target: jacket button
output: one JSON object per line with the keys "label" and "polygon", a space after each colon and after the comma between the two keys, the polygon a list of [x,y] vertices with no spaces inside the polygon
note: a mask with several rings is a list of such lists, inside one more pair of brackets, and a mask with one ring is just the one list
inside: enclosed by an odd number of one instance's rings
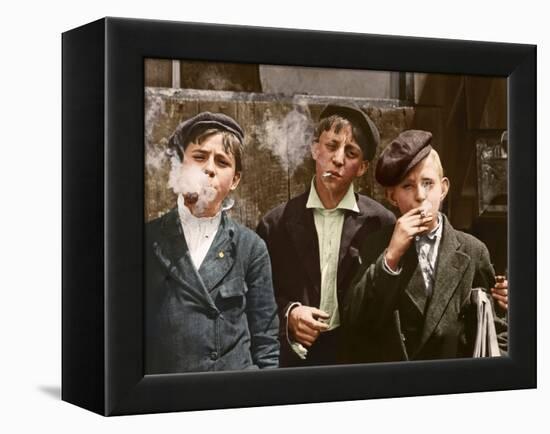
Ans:
{"label": "jacket button", "polygon": [[213,352],[210,354],[210,358],[213,360],[216,360],[218,358],[218,354],[217,352]]}

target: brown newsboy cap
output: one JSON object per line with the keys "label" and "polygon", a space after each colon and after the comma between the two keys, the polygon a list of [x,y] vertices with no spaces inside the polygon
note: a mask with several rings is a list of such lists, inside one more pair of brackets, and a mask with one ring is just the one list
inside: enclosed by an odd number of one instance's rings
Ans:
{"label": "brown newsboy cap", "polygon": [[244,138],[244,133],[240,125],[232,118],[222,113],[214,113],[206,111],[198,114],[180,123],[176,128],[174,132],[169,139],[168,144],[170,148],[179,149],[184,152],[195,131],[200,128],[204,131],[209,128],[214,128],[232,133],[237,137],[242,145]]}
{"label": "brown newsboy cap", "polygon": [[427,157],[432,149],[431,143],[432,135],[430,132],[419,130],[408,130],[403,132],[387,146],[381,154],[378,161],[375,172],[375,178],[383,187],[391,187],[397,185],[414,166]]}
{"label": "brown newsboy cap", "polygon": [[380,139],[379,131],[373,122],[366,113],[356,106],[346,105],[342,105],[328,104],[323,110],[320,115],[320,121],[333,115],[337,115],[349,121],[351,124],[360,129],[363,134],[364,138],[355,138],[363,153],[363,159],[371,161],[376,152]]}

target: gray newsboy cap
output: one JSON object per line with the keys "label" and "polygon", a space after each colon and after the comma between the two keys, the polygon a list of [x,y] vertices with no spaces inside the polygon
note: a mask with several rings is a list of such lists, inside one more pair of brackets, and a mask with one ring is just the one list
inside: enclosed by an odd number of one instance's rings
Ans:
{"label": "gray newsboy cap", "polygon": [[430,132],[419,130],[408,130],[403,132],[386,147],[380,156],[375,171],[375,178],[383,187],[391,187],[397,185],[406,175],[409,171],[421,161],[426,158],[432,149],[431,143],[432,135]]}
{"label": "gray newsboy cap", "polygon": [[239,140],[242,144],[244,140],[244,132],[240,125],[232,118],[222,113],[214,113],[206,111],[198,114],[180,123],[176,128],[174,132],[170,137],[167,145],[172,148],[179,149],[183,152],[187,146],[195,131],[200,128],[204,130],[211,128],[215,128],[233,133]]}
{"label": "gray newsboy cap", "polygon": [[323,110],[320,115],[320,121],[333,115],[337,115],[347,120],[353,125],[362,131],[364,138],[355,138],[360,146],[363,153],[363,159],[371,161],[374,156],[380,140],[380,135],[378,129],[368,115],[357,106],[329,104]]}

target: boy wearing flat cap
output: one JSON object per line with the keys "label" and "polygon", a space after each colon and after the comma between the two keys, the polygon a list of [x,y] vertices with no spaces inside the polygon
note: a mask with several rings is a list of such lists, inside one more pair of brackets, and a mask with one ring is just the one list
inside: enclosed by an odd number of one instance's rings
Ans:
{"label": "boy wearing flat cap", "polygon": [[[476,338],[477,316],[472,290],[477,287],[487,291],[495,285],[494,273],[486,246],[476,238],[453,228],[444,214],[438,211],[451,185],[444,175],[438,154],[431,146],[432,134],[426,131],[410,130],[402,133],[384,150],[377,164],[375,175],[378,182],[385,187],[388,200],[399,209],[402,215],[394,225],[385,228],[365,240],[361,250],[362,265],[351,285],[344,307],[344,322],[349,334],[348,348],[350,360],[357,362],[388,361],[472,357]],[[482,294],[489,309],[488,318],[494,322],[496,333],[496,354],[507,351],[507,327],[502,309],[495,311],[491,298]]]}
{"label": "boy wearing flat cap", "polygon": [[315,175],[307,191],[270,211],[260,222],[257,232],[266,241],[272,262],[275,292],[280,318],[281,366],[300,366],[345,363],[342,353],[341,304],[351,276],[358,265],[358,248],[368,234],[393,223],[395,219],[392,213],[371,198],[354,193],[352,181],[365,173],[379,141],[379,134],[375,125],[360,108],[351,106],[328,105],[321,113],[311,150],[315,165]]}
{"label": "boy wearing flat cap", "polygon": [[256,233],[234,222],[226,213],[232,204],[227,195],[238,186],[241,175],[241,158],[244,135],[242,130],[235,120],[221,113],[203,112],[179,124],[169,140],[169,145],[173,152],[169,185],[178,196],[176,207],[163,216],[147,224],[145,237],[146,293],[146,372],[150,374],[266,368],[277,367],[279,354],[277,310],[273,292],[270,262],[265,244]]}

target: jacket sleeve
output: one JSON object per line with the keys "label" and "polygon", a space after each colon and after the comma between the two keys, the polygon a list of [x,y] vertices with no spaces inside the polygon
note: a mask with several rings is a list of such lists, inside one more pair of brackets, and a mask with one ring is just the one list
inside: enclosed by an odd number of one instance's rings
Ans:
{"label": "jacket sleeve", "polygon": [[349,331],[375,333],[390,320],[399,296],[399,289],[400,275],[387,273],[384,266],[384,251],[370,264],[366,263],[362,266],[352,282],[344,306],[344,324]]}
{"label": "jacket sleeve", "polygon": [[472,288],[480,287],[488,292],[488,297],[491,303],[498,343],[502,355],[506,355],[508,350],[508,329],[506,316],[507,312],[499,306],[494,304],[494,300],[490,293],[490,289],[494,286],[495,282],[494,275],[494,270],[491,264],[490,256],[487,247],[482,243],[480,243],[479,255],[477,260],[476,271]]}
{"label": "jacket sleeve", "polygon": [[279,322],[273,289],[270,259],[264,242],[258,237],[250,253],[250,261],[247,268],[245,280],[248,290],[246,296],[246,312],[251,338],[251,351],[253,362],[260,368],[273,368],[278,367],[279,353],[279,342],[278,338]]}
{"label": "jacket sleeve", "polygon": [[[277,253],[278,249],[276,245],[277,242],[276,237],[265,218],[259,222],[256,232],[265,243],[269,252],[272,269],[276,270],[282,267],[277,267],[277,262],[278,258]],[[298,301],[290,298],[283,289],[283,285],[280,284],[280,276],[274,275],[272,276],[276,303],[278,307],[278,312],[281,325],[285,318],[285,314],[290,306],[294,303]],[[282,326],[281,333],[281,337],[285,337],[286,341],[286,328]]]}

